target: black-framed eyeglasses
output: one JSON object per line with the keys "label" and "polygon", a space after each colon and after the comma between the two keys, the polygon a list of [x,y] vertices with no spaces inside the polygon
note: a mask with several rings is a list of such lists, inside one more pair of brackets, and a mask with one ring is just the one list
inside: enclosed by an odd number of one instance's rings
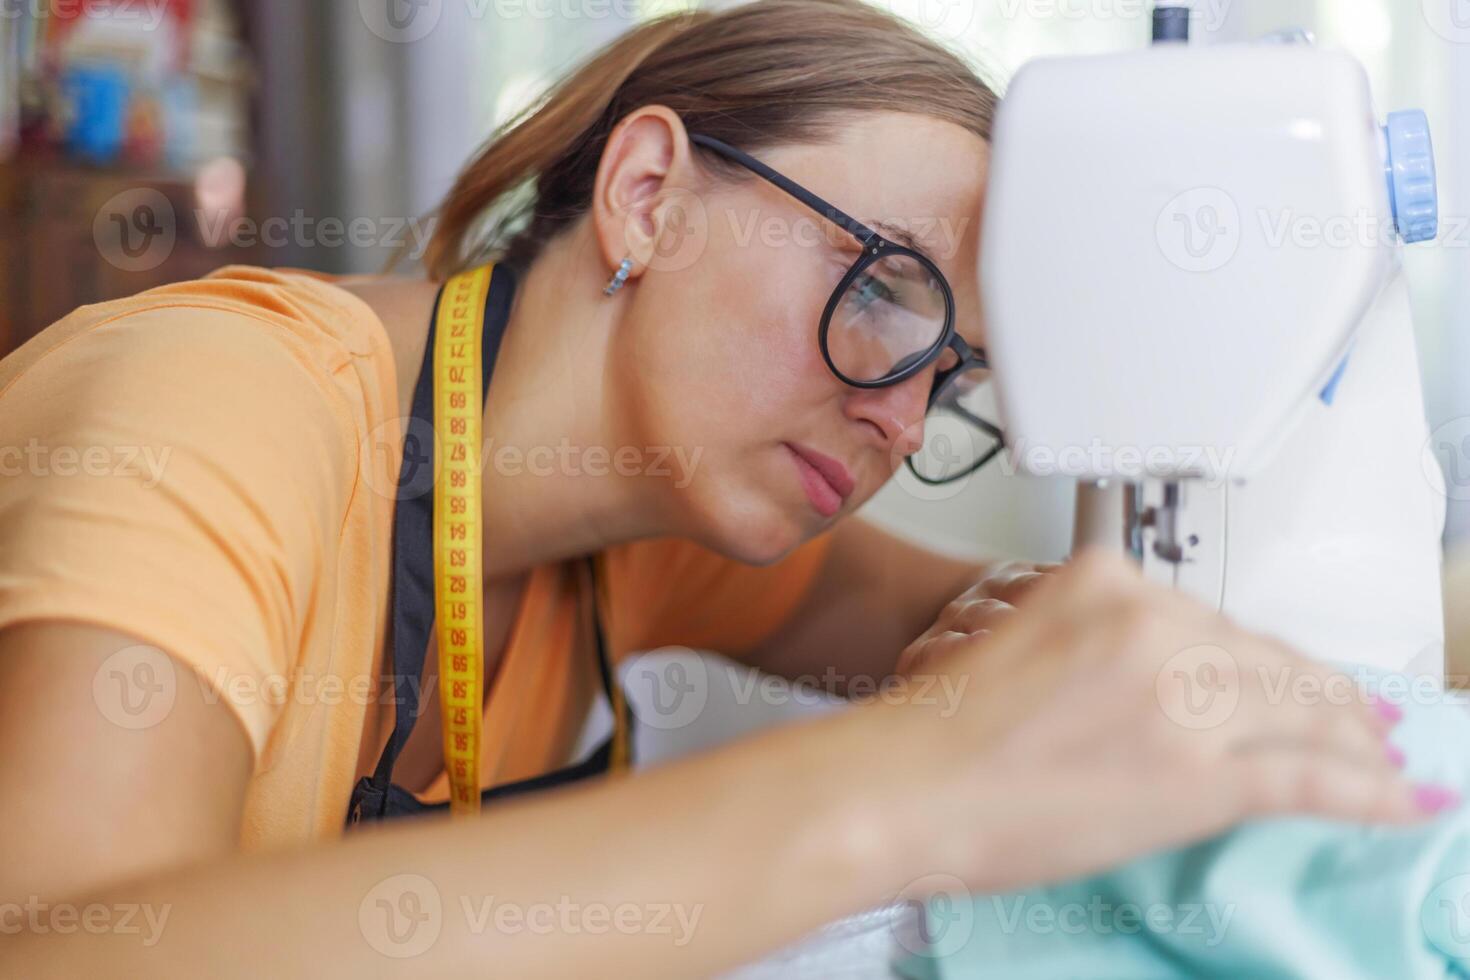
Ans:
{"label": "black-framed eyeglasses", "polygon": [[713,137],[690,133],[691,142],[707,148],[759,175],[854,237],[863,250],[838,283],[823,311],[818,334],[821,353],[830,370],[844,383],[861,388],[879,388],[901,383],[937,361],[947,349],[956,354],[956,364],[937,373],[928,399],[924,446],[906,460],[917,479],[934,486],[968,476],[999,454],[1004,447],[1003,431],[990,419],[998,418],[985,351],[970,346],[956,331],[953,291],[935,263],[921,252],[888,239],[755,158]]}

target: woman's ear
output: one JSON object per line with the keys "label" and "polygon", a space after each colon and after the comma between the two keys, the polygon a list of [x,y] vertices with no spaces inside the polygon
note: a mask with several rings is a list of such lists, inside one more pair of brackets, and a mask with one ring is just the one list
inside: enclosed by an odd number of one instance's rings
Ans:
{"label": "woman's ear", "polygon": [[679,116],[664,105],[643,106],[621,119],[609,136],[597,169],[592,198],[592,220],[601,255],[610,276],[624,258],[631,259],[630,282],[651,269],[666,270],[687,267],[702,249],[705,227],[703,206],[688,187],[693,165],[687,133]]}

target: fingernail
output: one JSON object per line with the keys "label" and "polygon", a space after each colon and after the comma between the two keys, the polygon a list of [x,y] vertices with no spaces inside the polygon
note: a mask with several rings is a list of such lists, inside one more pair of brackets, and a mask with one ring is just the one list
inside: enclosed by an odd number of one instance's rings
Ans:
{"label": "fingernail", "polygon": [[1403,710],[1399,707],[1374,695],[1368,695],[1368,702],[1384,719],[1391,723],[1397,723],[1403,719]]}
{"label": "fingernail", "polygon": [[1416,787],[1414,791],[1414,801],[1417,807],[1424,813],[1434,814],[1458,806],[1460,802],[1460,795],[1454,790],[1444,786],[1433,784],[1425,784]]}
{"label": "fingernail", "polygon": [[1386,747],[1386,753],[1388,760],[1394,767],[1402,769],[1406,763],[1404,752],[1394,745],[1388,744]]}

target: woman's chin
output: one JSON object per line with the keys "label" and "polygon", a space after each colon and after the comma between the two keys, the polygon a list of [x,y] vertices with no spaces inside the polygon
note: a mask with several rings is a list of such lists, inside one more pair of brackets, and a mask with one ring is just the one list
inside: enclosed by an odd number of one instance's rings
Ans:
{"label": "woman's chin", "polygon": [[689,528],[684,535],[721,554],[747,564],[759,566],[774,564],[807,540],[824,530],[825,523],[812,505],[798,493],[780,492],[787,489],[754,478],[753,467],[731,468],[718,472],[707,466],[682,493],[680,522]]}
{"label": "woman's chin", "polygon": [[709,527],[721,553],[750,565],[763,566],[776,563],[821,529],[813,512],[794,512],[789,504],[753,495],[749,500],[735,502],[727,501],[722,513],[714,515]]}

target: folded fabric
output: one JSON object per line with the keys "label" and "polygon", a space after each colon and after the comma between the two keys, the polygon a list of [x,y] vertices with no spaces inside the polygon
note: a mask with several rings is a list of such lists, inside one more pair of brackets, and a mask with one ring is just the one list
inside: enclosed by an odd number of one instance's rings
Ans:
{"label": "folded fabric", "polygon": [[[1163,980],[1213,978],[1260,980],[1410,980],[1470,977],[1470,807],[1464,807],[1412,828],[1370,827],[1305,818],[1256,821],[1198,845],[1152,855],[1110,872],[1059,885],[1003,895],[934,898],[925,909],[925,951],[897,963],[900,974],[913,980],[1000,978],[1010,980]],[[1408,699],[1392,740],[1404,751],[1411,778],[1451,786],[1470,799],[1470,709],[1464,696],[1426,695],[1423,683],[1401,678]]]}

